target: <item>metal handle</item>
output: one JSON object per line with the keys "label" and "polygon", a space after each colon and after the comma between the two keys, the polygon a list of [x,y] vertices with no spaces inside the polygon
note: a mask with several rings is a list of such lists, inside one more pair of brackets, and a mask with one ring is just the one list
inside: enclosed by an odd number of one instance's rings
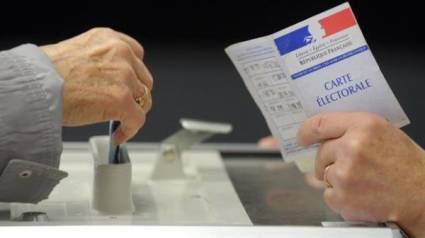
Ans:
{"label": "metal handle", "polygon": [[199,143],[211,137],[216,134],[229,134],[232,130],[232,125],[228,123],[222,123],[203,121],[191,119],[181,119],[180,122],[182,129],[173,134],[164,140],[161,145],[160,153],[153,171],[152,179],[183,179],[187,176],[185,176],[181,159],[181,155],[182,151],[186,150]]}

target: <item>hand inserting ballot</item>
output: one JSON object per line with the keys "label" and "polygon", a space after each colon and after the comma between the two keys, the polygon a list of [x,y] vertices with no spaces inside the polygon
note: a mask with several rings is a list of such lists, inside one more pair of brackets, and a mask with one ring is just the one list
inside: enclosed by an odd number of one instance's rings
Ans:
{"label": "hand inserting ballot", "polygon": [[120,121],[120,126],[113,135],[114,144],[120,144],[133,137],[144,124],[146,114],[150,109],[152,104],[150,91],[153,85],[153,78],[143,62],[144,49],[138,42],[129,36],[108,28],[95,28],[73,38],[54,44],[41,47],[51,60],[59,74],[64,80],[63,105],[63,126],[78,126],[113,120]]}

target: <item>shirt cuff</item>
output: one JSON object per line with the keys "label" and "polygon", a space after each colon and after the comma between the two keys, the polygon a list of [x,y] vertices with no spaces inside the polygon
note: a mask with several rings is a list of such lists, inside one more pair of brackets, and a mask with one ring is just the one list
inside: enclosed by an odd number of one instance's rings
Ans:
{"label": "shirt cuff", "polygon": [[34,45],[26,44],[8,51],[0,52],[0,180],[0,202],[15,202],[36,203],[47,198],[52,190],[68,173],[58,170],[62,149],[62,101],[63,81],[54,68],[50,60],[41,49]]}

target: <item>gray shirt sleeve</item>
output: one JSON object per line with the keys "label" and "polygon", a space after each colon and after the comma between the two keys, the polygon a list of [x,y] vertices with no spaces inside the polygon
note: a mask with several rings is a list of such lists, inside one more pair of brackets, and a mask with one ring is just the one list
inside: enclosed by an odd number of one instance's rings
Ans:
{"label": "gray shirt sleeve", "polygon": [[52,189],[68,174],[58,169],[62,146],[61,132],[62,128],[62,99],[63,81],[48,58],[41,49],[34,45],[26,44],[10,50],[0,52],[0,202],[13,202],[36,203],[47,198]]}

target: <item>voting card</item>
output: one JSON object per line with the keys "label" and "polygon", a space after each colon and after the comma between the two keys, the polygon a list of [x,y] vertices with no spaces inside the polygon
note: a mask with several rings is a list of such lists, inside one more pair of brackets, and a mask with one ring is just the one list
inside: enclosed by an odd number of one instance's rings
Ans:
{"label": "voting card", "polygon": [[397,100],[386,81],[362,33],[357,21],[349,4],[345,3],[271,35],[231,45],[225,50],[234,64],[253,98],[263,114],[274,137],[278,140],[283,157],[287,161],[314,158],[317,150],[317,145],[306,148],[299,147],[296,142],[296,135],[301,123],[309,117],[321,112],[342,111],[359,111],[375,113],[380,115],[399,127],[409,124],[409,120]]}

